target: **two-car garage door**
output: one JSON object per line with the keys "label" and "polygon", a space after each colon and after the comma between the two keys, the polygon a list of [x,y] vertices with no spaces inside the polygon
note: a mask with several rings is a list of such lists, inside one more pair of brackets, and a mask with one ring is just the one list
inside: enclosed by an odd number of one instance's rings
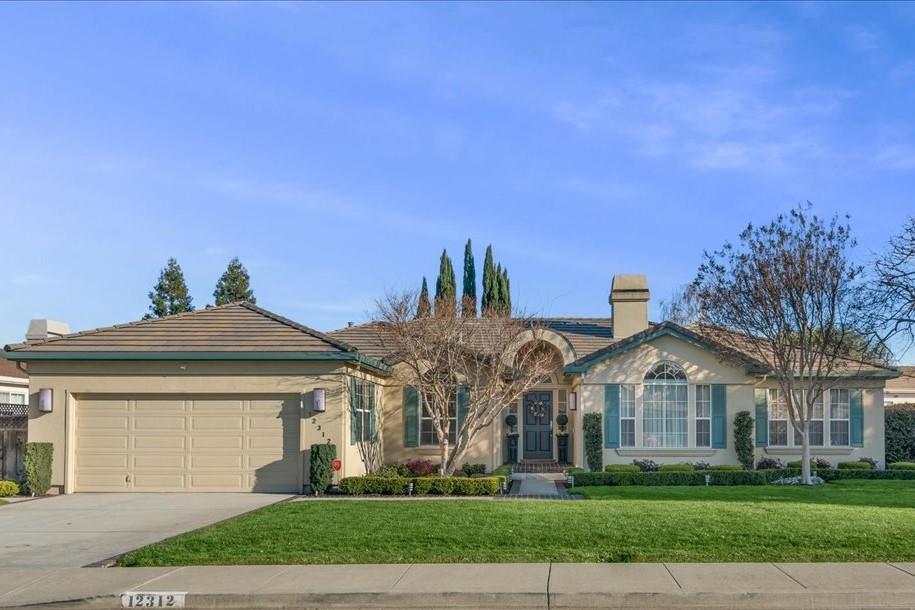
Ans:
{"label": "two-car garage door", "polygon": [[139,395],[117,396],[78,396],[76,412],[76,446],[75,491],[228,491],[297,492],[301,491],[300,410],[298,396],[233,395]]}

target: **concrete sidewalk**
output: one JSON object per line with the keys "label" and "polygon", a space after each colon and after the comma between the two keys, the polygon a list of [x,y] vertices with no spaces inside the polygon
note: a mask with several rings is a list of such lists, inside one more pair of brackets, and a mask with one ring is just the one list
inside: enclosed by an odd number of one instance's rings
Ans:
{"label": "concrete sidewalk", "polygon": [[186,593],[186,607],[200,608],[365,607],[504,607],[733,608],[915,608],[915,563],[770,564],[541,564],[300,565],[162,568],[89,568],[0,571],[0,607],[10,607],[42,604],[46,607],[120,608],[120,593],[131,591]]}

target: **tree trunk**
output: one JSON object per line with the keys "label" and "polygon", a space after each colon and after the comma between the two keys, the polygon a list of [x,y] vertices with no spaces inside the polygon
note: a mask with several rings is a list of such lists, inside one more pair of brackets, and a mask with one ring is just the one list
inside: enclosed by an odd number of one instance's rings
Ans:
{"label": "tree trunk", "polygon": [[802,445],[801,474],[801,484],[806,485],[812,485],[811,474],[811,460],[809,438],[809,422],[805,420],[802,423]]}
{"label": "tree trunk", "polygon": [[440,476],[446,476],[450,475],[448,467],[449,445],[447,438],[447,436],[445,436],[441,443],[440,447],[441,451],[441,461],[439,471]]}

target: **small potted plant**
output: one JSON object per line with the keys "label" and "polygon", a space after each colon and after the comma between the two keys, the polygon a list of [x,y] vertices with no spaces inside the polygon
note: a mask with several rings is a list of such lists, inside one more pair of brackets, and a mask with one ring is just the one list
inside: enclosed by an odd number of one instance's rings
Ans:
{"label": "small potted plant", "polygon": [[559,435],[567,435],[566,428],[568,421],[568,417],[566,413],[559,413],[556,418],[556,422],[559,427]]}
{"label": "small potted plant", "polygon": [[508,413],[505,418],[505,423],[509,429],[508,435],[517,435],[517,432],[515,431],[515,427],[517,424],[517,416],[513,413]]}

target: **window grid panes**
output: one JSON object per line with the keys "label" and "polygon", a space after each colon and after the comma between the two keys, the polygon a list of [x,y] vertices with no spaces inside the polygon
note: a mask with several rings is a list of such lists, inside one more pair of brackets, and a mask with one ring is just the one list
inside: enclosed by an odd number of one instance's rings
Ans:
{"label": "window grid panes", "polygon": [[622,447],[635,447],[636,443],[636,421],[635,386],[630,384],[623,384],[620,389],[621,393],[620,402],[620,439]]}
{"label": "window grid panes", "polygon": [[7,404],[26,404],[26,398],[25,394],[21,393],[11,392],[0,392],[0,403]]}
{"label": "window grid panes", "polygon": [[849,390],[846,389],[830,390],[830,445],[835,446],[849,446]]}
{"label": "window grid panes", "polygon": [[[421,419],[421,427],[420,444],[427,446],[438,446],[438,437],[433,424],[433,417],[423,405]],[[457,425],[456,410],[456,399],[453,397],[450,402],[448,411],[449,417],[449,424],[448,441],[453,446],[456,442]]]}
{"label": "window grid panes", "polygon": [[788,431],[789,421],[788,406],[780,389],[768,389],[768,413],[769,439],[768,444],[771,446],[788,446]]}
{"label": "window grid panes", "polygon": [[645,376],[643,392],[643,446],[648,447],[681,448],[688,446],[688,387],[685,373],[679,366],[665,362],[657,365]]}
{"label": "window grid panes", "polygon": [[372,423],[373,411],[375,404],[375,384],[364,380],[357,380],[354,385],[353,407],[353,415],[354,437],[357,442],[368,442],[372,440]]}
{"label": "window grid panes", "polygon": [[[824,404],[822,392],[819,397],[814,400],[812,418],[809,425],[809,439],[811,447],[824,446]],[[794,436],[794,445],[798,447],[802,446],[802,437],[796,430]],[[798,391],[798,403],[801,404],[802,398],[806,398],[806,394],[802,395]]]}
{"label": "window grid panes", "polygon": [[696,447],[711,447],[711,387],[708,385],[698,385],[695,387],[696,393],[695,401],[696,415]]}

